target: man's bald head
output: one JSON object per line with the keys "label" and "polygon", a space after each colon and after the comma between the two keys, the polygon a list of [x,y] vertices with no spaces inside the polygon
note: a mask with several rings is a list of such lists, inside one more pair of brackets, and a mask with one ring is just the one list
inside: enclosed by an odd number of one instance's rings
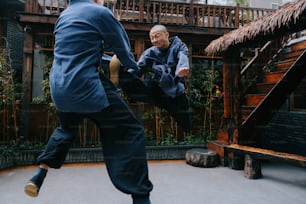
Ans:
{"label": "man's bald head", "polygon": [[163,25],[159,24],[154,26],[153,26],[150,31],[150,32],[158,30],[164,32],[168,32],[166,27]]}
{"label": "man's bald head", "polygon": [[169,34],[166,27],[163,25],[162,25],[159,24],[152,27],[149,34],[152,45],[159,49],[166,49],[168,48],[170,44],[169,39]]}

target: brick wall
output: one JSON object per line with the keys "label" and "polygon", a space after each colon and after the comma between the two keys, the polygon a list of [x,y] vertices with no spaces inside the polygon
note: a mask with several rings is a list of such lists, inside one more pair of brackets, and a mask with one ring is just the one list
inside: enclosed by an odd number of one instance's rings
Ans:
{"label": "brick wall", "polygon": [[262,131],[262,144],[264,148],[272,149],[274,150],[297,154],[306,156],[306,112],[297,112],[289,111],[289,104],[287,101],[283,106],[281,110],[275,114],[275,115],[268,125],[265,126]]}
{"label": "brick wall", "polygon": [[15,19],[15,15],[17,10],[23,10],[23,8],[15,7],[9,7],[8,16],[6,23],[6,29],[4,32],[9,44],[11,58],[12,60],[12,66],[15,71],[15,78],[18,83],[21,83],[22,76],[23,62],[23,50],[24,36],[23,32]]}

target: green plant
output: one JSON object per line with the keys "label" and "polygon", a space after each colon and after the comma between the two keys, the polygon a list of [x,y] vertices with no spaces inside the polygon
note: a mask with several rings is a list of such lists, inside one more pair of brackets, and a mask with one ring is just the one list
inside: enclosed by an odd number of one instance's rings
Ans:
{"label": "green plant", "polygon": [[159,143],[158,144],[163,146],[164,145],[175,145],[179,144],[178,139],[177,141],[176,137],[172,136],[174,135],[170,133],[166,133],[161,139]]}
{"label": "green plant", "polygon": [[20,154],[20,151],[27,150],[32,150],[41,149],[43,148],[45,144],[41,143],[33,143],[21,136],[17,139],[15,140],[11,140],[4,144],[0,145],[0,157],[4,157],[17,156]]}
{"label": "green plant", "polygon": [[47,57],[44,67],[44,78],[41,83],[42,83],[42,87],[44,95],[43,98],[48,105],[49,110],[51,114],[55,114],[56,110],[55,111],[55,106],[53,102],[51,97],[50,86],[49,75],[52,65],[53,60],[53,56],[51,57]]}
{"label": "green plant", "polygon": [[206,142],[206,137],[204,137],[200,135],[199,136],[197,135],[187,135],[189,136],[185,136],[183,141],[181,142],[179,142],[179,144],[190,145],[201,144],[205,144]]}
{"label": "green plant", "polygon": [[2,135],[7,138],[3,138],[6,140],[10,139],[10,136],[13,134],[16,140],[18,133],[17,115],[16,94],[16,85],[13,78],[14,72],[12,65],[12,60],[10,54],[10,50],[6,38],[3,38],[5,43],[5,47],[0,53],[0,93],[1,95],[0,106],[2,114],[1,122],[2,128],[1,126],[1,131]]}
{"label": "green plant", "polygon": [[241,4],[239,5],[245,7],[249,7],[249,2],[248,2],[245,0],[236,0],[236,4],[237,3]]}
{"label": "green plant", "polygon": [[0,146],[0,158],[3,157],[15,156],[18,155],[18,151],[16,151],[16,146],[13,142],[9,142],[9,143],[1,145]]}
{"label": "green plant", "polygon": [[264,65],[263,71],[266,72],[272,72],[276,69],[274,63],[274,61],[270,62],[272,63],[266,65],[265,67]]}
{"label": "green plant", "polygon": [[[220,81],[220,75],[219,71],[215,67],[213,61],[210,67],[203,67],[202,64],[194,64],[191,68],[192,74],[189,81],[190,86],[189,87],[189,96],[191,105],[194,110],[196,110],[199,115],[198,118],[202,120],[202,126],[204,131],[208,131],[209,135],[212,136],[215,132],[214,128],[216,128],[214,124],[213,115],[214,104],[217,96],[218,98],[221,93],[219,92],[221,88]],[[218,94],[216,94],[216,90],[218,90]]]}
{"label": "green plant", "polygon": [[[150,138],[146,138],[149,139],[151,145],[153,143],[158,144],[162,143],[162,141],[166,136],[167,135],[172,135],[177,141],[178,133],[178,126],[174,119],[172,118],[166,110],[162,109],[159,108],[152,105],[152,108],[144,113],[143,118],[143,119],[150,120],[154,120],[155,126],[154,135],[151,130],[150,133]],[[146,135],[148,132],[146,133],[145,131]]]}
{"label": "green plant", "polygon": [[144,134],[146,145],[147,146],[155,146],[156,144],[156,140],[154,135],[153,132],[145,128],[144,130]]}

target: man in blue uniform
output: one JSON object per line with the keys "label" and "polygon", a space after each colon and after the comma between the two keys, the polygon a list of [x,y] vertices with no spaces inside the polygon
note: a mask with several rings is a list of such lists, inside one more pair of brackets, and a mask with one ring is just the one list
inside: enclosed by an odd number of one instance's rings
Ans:
{"label": "man in blue uniform", "polygon": [[123,27],[115,18],[109,9],[98,5],[89,0],[70,0],[69,5],[61,14],[56,23],[54,32],[55,38],[54,59],[50,74],[50,81],[51,95],[55,105],[59,121],[59,125],[52,134],[43,152],[37,159],[39,166],[35,174],[25,186],[25,193],[33,197],[37,196],[47,173],[48,168],[61,168],[71,145],[76,137],[79,122],[85,118],[92,119],[100,130],[103,152],[108,172],[114,186],[123,192],[132,196],[133,204],[150,204],[149,196],[153,186],[148,177],[148,170],[146,156],[144,136],[144,128],[126,104],[117,93],[116,89],[109,79],[99,73],[98,67],[105,45],[116,54],[124,66],[136,71],[139,69],[130,50],[129,40]]}
{"label": "man in blue uniform", "polygon": [[[189,53],[187,46],[177,36],[169,38],[169,33],[164,25],[156,25],[151,28],[149,35],[153,46],[144,51],[137,63],[141,70],[131,70],[128,72],[121,72],[119,82],[122,89],[127,95],[132,100],[145,102],[153,104],[168,111],[173,118],[177,121],[179,125],[185,132],[189,132],[192,128],[191,119],[191,113],[185,91],[185,79],[189,72],[189,61],[188,57]],[[136,78],[145,75],[145,78],[143,84]],[[135,78],[129,73],[134,73]],[[149,76],[146,77],[147,72]]]}

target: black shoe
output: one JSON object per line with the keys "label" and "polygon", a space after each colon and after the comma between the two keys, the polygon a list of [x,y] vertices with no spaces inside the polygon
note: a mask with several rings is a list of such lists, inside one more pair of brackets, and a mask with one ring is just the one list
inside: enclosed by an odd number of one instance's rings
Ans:
{"label": "black shoe", "polygon": [[46,169],[38,168],[36,173],[30,180],[26,185],[24,190],[26,194],[32,197],[37,197],[40,189],[45,178],[47,173],[47,171]]}
{"label": "black shoe", "polygon": [[151,204],[149,197],[150,196],[132,196],[133,200],[133,204]]}

